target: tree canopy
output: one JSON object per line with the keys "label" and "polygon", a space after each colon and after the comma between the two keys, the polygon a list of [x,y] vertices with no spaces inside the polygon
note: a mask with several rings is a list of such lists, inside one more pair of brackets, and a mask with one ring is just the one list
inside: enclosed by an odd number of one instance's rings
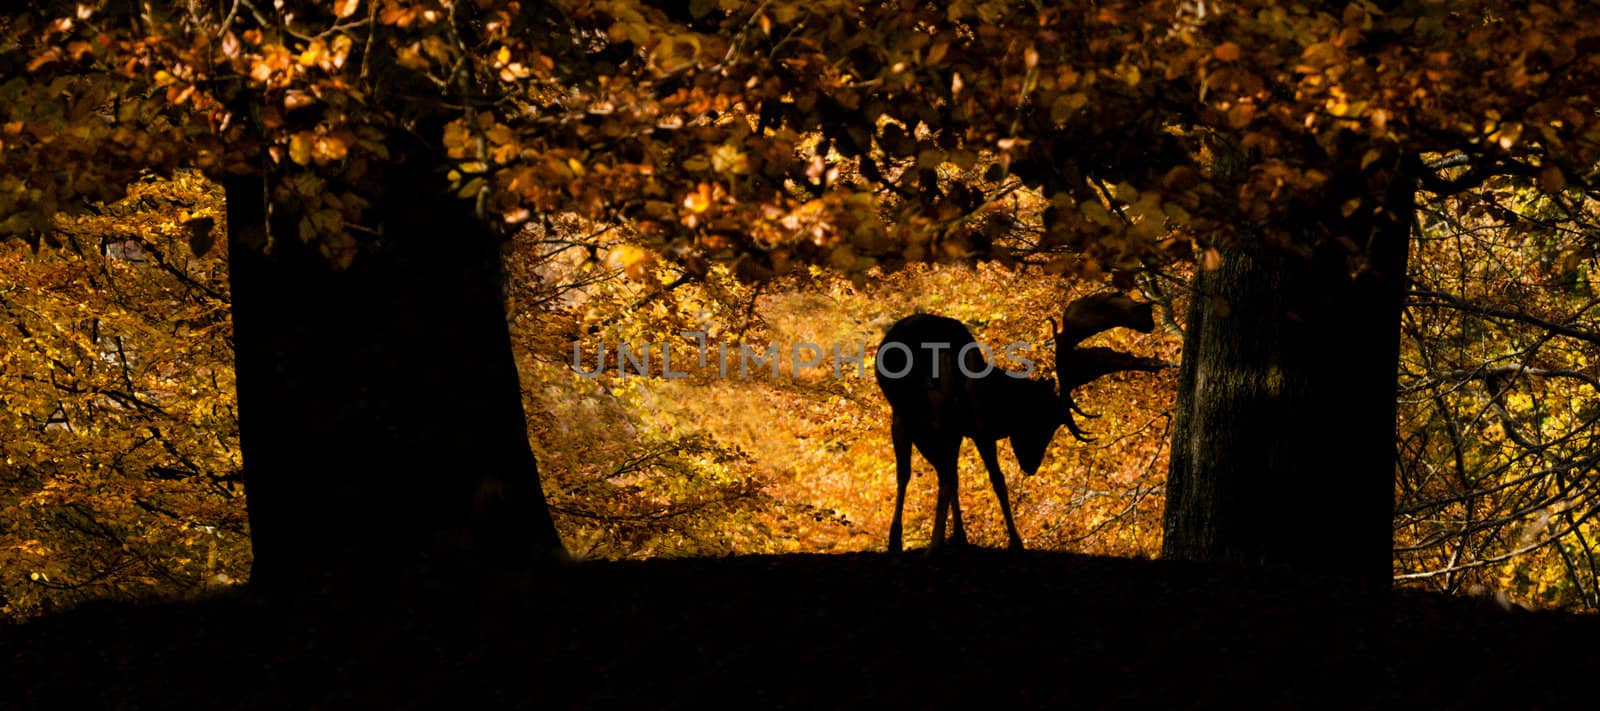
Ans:
{"label": "tree canopy", "polygon": [[[566,211],[621,225],[657,254],[700,270],[710,261],[735,261],[752,277],[815,261],[851,271],[926,259],[1000,255],[993,238],[1021,228],[1030,238],[1020,252],[1051,254],[1060,269],[1122,271],[1190,256],[1236,239],[1274,235],[1293,243],[1338,236],[1297,216],[1328,211],[1355,221],[1382,207],[1374,198],[1405,160],[1435,156],[1423,184],[1437,193],[1464,194],[1495,176],[1519,176],[1568,201],[1589,188],[1600,144],[1596,113],[1600,24],[1580,3],[1286,2],[1025,3],[555,2],[221,3],[135,10],[84,2],[9,17],[1,203],[8,235],[41,231],[57,210],[117,196],[136,172],[192,164],[212,174],[267,170],[281,175],[273,203],[296,206],[301,234],[341,261],[371,235],[361,229],[396,133],[422,131],[456,159],[449,185],[490,218],[512,225]],[[1002,198],[1024,188],[1039,196],[1028,211],[1011,210]]]}

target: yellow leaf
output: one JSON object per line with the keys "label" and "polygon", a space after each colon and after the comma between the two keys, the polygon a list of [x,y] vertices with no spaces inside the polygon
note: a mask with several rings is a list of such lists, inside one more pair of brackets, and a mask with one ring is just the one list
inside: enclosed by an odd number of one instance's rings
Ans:
{"label": "yellow leaf", "polygon": [[1370,165],[1381,157],[1382,155],[1381,151],[1377,149],[1370,149],[1363,154],[1360,166],[1363,171]]}
{"label": "yellow leaf", "polygon": [[742,174],[748,170],[748,162],[746,156],[736,145],[726,143],[717,147],[711,154],[712,168],[719,173],[736,174]]}
{"label": "yellow leaf", "polygon": [[347,155],[348,148],[343,140],[335,136],[319,137],[314,143],[313,152],[313,158],[319,164],[323,164],[344,159]]}
{"label": "yellow leaf", "polygon": [[359,7],[360,0],[337,0],[335,6],[335,12],[337,17],[342,19],[353,15]]}
{"label": "yellow leaf", "polygon": [[401,66],[410,69],[421,71],[425,71],[429,69],[429,63],[419,52],[417,43],[413,43],[412,45],[399,48],[396,53],[397,63]]}
{"label": "yellow leaf", "polygon": [[461,198],[470,198],[475,196],[485,187],[485,180],[481,177],[475,177],[470,180],[457,192],[457,196]]}
{"label": "yellow leaf", "polygon": [[1129,87],[1134,87],[1138,85],[1142,79],[1142,73],[1138,66],[1131,64],[1121,64],[1116,69],[1116,75],[1122,79]]}
{"label": "yellow leaf", "polygon": [[1315,67],[1329,66],[1337,61],[1337,49],[1330,42],[1318,42],[1306,47],[1302,52],[1302,58]]}
{"label": "yellow leaf", "polygon": [[313,66],[317,64],[326,50],[326,46],[322,40],[318,39],[312,42],[300,55],[297,59],[302,66]]}
{"label": "yellow leaf", "polygon": [[629,278],[637,280],[647,275],[648,268],[653,264],[654,258],[652,253],[639,247],[631,245],[624,245],[608,254],[607,259],[611,266],[622,268]]}
{"label": "yellow leaf", "polygon": [[331,54],[331,63],[336,68],[341,68],[345,62],[352,47],[353,43],[352,39],[347,35],[340,35],[333,40]]}
{"label": "yellow leaf", "polygon": [[289,153],[291,160],[298,165],[307,165],[311,160],[311,154],[315,136],[306,130],[293,135],[290,140]]}

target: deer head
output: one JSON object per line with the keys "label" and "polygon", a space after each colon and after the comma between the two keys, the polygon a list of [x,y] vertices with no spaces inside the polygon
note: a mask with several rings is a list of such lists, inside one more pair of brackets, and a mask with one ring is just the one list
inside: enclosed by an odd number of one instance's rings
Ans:
{"label": "deer head", "polygon": [[1014,409],[1013,424],[1010,430],[1011,445],[1019,466],[1025,474],[1031,476],[1038,471],[1048,447],[1057,429],[1063,424],[1067,424],[1070,430],[1076,431],[1075,423],[1071,423],[1070,412],[1064,420],[1061,416],[1059,401],[1056,395],[1054,384],[1047,380],[1030,380],[1015,380],[1011,388],[1010,406]]}

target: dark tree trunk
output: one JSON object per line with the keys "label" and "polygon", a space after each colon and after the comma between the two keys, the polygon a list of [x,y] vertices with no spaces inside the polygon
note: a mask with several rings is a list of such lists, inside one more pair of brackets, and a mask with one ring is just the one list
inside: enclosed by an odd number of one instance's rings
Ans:
{"label": "dark tree trunk", "polygon": [[1353,279],[1346,249],[1330,244],[1308,259],[1262,248],[1225,252],[1220,269],[1197,272],[1184,349],[1164,518],[1163,557],[1279,567],[1387,587],[1392,577],[1392,521],[1399,324],[1414,202],[1410,179],[1391,180],[1383,213],[1344,233],[1367,247],[1370,266]]}
{"label": "dark tree trunk", "polygon": [[273,211],[271,250],[262,250],[269,215],[261,177],[232,178],[225,182],[242,451],[254,557],[252,582],[272,587],[300,586],[329,577],[371,576],[401,566],[453,563],[472,556],[514,568],[563,552],[546,504],[527,436],[518,380],[501,299],[497,240],[414,154],[407,166],[388,166],[383,196],[370,212],[382,224],[381,248],[359,254],[348,270],[335,270],[314,245],[303,244],[294,229],[299,216]]}

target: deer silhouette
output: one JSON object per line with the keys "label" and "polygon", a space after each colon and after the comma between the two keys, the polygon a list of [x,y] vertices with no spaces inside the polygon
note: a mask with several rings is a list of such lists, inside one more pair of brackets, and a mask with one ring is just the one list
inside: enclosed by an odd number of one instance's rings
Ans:
{"label": "deer silhouette", "polygon": [[947,510],[952,524],[949,544],[964,545],[968,542],[961,518],[958,491],[958,461],[962,439],[972,439],[987,470],[1003,516],[1011,550],[1024,548],[1012,515],[1006,483],[997,457],[997,441],[1009,438],[1016,460],[1026,476],[1036,473],[1056,430],[1063,425],[1079,440],[1090,441],[1073,419],[1073,413],[1083,414],[1070,396],[1071,389],[1117,370],[1165,368],[1160,361],[1135,357],[1107,348],[1080,349],[1075,345],[1094,333],[1120,326],[1148,332],[1154,327],[1149,306],[1115,293],[1078,299],[1066,309],[1060,326],[1051,320],[1058,352],[1057,380],[1063,385],[1060,397],[1050,379],[1029,379],[993,368],[968,329],[957,320],[930,314],[917,314],[903,318],[890,327],[878,349],[877,381],[892,410],[891,432],[895,456],[897,493],[887,549],[895,553],[903,547],[903,512],[906,489],[912,474],[911,453],[913,445],[933,465],[939,483],[931,547],[944,545]]}

